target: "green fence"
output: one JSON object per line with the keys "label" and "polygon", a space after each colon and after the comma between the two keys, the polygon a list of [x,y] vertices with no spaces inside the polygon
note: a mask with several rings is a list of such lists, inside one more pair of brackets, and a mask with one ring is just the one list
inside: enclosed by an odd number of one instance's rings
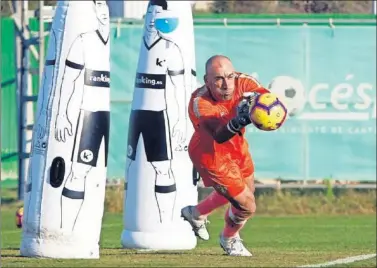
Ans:
{"label": "green fence", "polygon": [[[196,53],[198,81],[202,82],[205,60],[213,54],[226,54],[231,58],[239,71],[257,75],[260,81],[266,85],[276,76],[287,75],[300,79],[304,84],[307,97],[305,107],[300,117],[288,121],[280,131],[273,133],[262,133],[249,128],[247,135],[256,166],[256,176],[260,178],[276,178],[304,180],[326,178],[332,177],[341,180],[376,180],[376,26],[369,23],[350,24],[344,23],[331,28],[329,23],[304,25],[300,22],[276,25],[271,23],[245,24],[202,23],[195,26]],[[124,173],[130,104],[132,100],[134,79],[142,33],[142,25],[113,24],[111,34],[111,127],[108,174],[108,178],[122,178]],[[8,110],[2,105],[4,120],[2,134],[2,154],[16,151],[16,129],[13,125],[15,116],[15,85],[9,85],[2,90],[3,101],[9,105]],[[15,169],[15,163],[9,160],[3,168],[5,172]],[[3,79],[15,76],[8,67],[3,73]],[[12,51],[12,43],[8,39],[7,49]],[[3,49],[2,54],[13,55]],[[10,33],[10,22],[5,30]],[[9,64],[15,59],[8,58]]]}
{"label": "green fence", "polygon": [[15,42],[15,29],[13,20],[8,18],[3,18],[1,21],[1,158],[2,164],[1,177],[4,178],[17,176],[17,113],[16,90],[16,76],[17,72]]}
{"label": "green fence", "polygon": [[[17,173],[18,164],[17,160],[18,154],[17,117],[17,86],[16,41],[16,28],[13,19],[9,18],[2,18],[1,21],[1,98],[1,110],[2,114],[1,121],[1,151],[2,171],[1,169],[2,180],[8,178],[17,178]],[[34,57],[33,53],[29,53],[31,86],[33,95],[37,95],[39,88],[39,73],[38,60]],[[36,34],[39,29],[39,21],[33,18],[29,23],[29,29]],[[50,24],[46,23],[45,26],[45,30],[49,30]],[[35,45],[36,51],[39,51],[39,46]],[[47,45],[48,36],[44,39]],[[34,112],[36,109],[36,102],[34,105]],[[45,52],[47,51],[47,47],[45,47]]]}

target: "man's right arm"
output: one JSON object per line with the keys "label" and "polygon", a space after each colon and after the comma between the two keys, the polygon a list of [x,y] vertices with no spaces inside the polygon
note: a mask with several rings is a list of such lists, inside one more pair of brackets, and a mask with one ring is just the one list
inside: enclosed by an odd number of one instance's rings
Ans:
{"label": "man's right arm", "polygon": [[233,127],[232,121],[230,121],[225,125],[223,125],[216,129],[214,138],[216,142],[220,144],[225,142],[231,139],[231,138],[237,134],[241,135],[241,132],[240,132]]}
{"label": "man's right arm", "polygon": [[241,130],[243,127],[239,122],[238,118],[232,118],[229,122],[225,122],[222,119],[218,109],[206,100],[201,100],[199,96],[199,99],[192,101],[192,111],[190,114],[191,119],[197,127],[202,129],[209,133],[216,142],[220,144],[227,141],[237,134],[241,135]]}

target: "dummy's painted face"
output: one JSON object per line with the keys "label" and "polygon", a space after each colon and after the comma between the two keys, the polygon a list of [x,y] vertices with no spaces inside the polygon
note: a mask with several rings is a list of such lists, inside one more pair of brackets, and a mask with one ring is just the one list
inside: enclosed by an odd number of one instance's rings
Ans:
{"label": "dummy's painted face", "polygon": [[147,10],[145,26],[147,31],[152,32],[158,31],[163,34],[168,34],[172,32],[178,27],[179,19],[172,14],[172,13],[169,9],[165,10],[160,6],[156,5],[150,5]]}
{"label": "dummy's painted face", "polygon": [[149,32],[156,32],[155,23],[156,14],[162,12],[163,10],[161,6],[155,5],[149,5],[147,10],[145,24],[145,29]]}
{"label": "dummy's painted face", "polygon": [[95,10],[97,18],[102,25],[108,25],[109,23],[109,9],[108,9],[106,1],[96,1],[95,4]]}

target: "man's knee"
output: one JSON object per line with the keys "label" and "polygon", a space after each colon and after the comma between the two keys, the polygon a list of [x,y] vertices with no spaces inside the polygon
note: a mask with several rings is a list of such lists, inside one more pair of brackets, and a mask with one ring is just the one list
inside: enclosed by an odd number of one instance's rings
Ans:
{"label": "man's knee", "polygon": [[251,217],[255,214],[256,210],[256,206],[254,194],[251,192],[249,188],[246,188],[242,193],[234,198],[231,202],[233,206],[237,209],[237,213],[240,218],[245,220]]}

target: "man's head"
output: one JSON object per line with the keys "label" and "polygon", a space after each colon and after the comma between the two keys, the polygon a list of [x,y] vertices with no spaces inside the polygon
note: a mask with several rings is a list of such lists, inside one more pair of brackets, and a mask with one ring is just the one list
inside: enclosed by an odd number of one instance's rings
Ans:
{"label": "man's head", "polygon": [[231,61],[228,57],[220,55],[215,55],[208,59],[206,63],[206,73],[204,77],[205,84],[208,89],[214,98],[218,101],[227,101],[232,99],[234,93],[235,83],[235,71]]}
{"label": "man's head", "polygon": [[109,10],[106,1],[103,1],[93,0],[94,3],[96,16],[100,24],[105,25],[109,24]]}

